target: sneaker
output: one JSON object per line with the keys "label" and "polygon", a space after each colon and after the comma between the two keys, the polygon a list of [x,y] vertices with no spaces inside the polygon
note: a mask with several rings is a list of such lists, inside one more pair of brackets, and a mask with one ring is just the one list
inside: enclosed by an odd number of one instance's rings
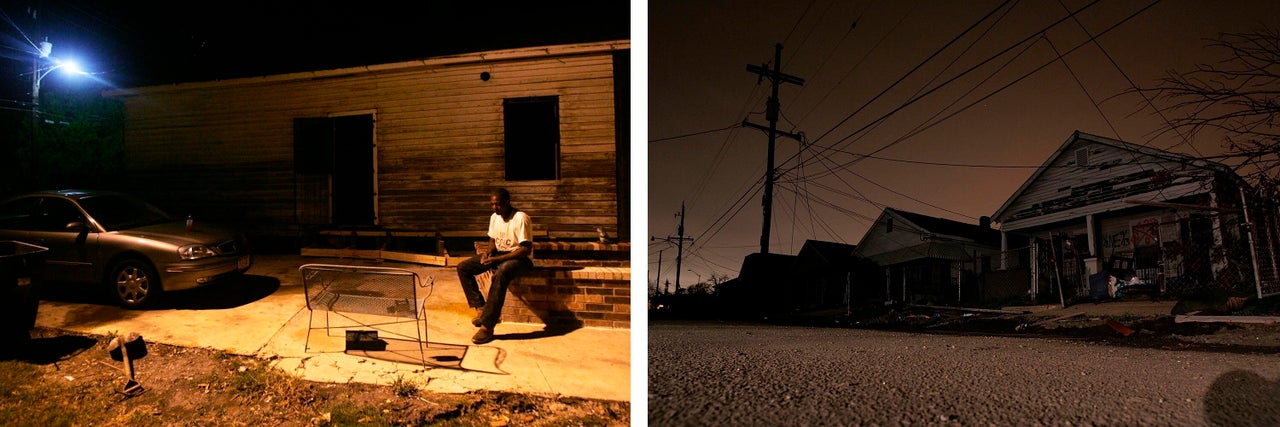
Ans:
{"label": "sneaker", "polygon": [[472,339],[473,344],[484,344],[490,342],[494,339],[493,329],[486,327],[481,326]]}

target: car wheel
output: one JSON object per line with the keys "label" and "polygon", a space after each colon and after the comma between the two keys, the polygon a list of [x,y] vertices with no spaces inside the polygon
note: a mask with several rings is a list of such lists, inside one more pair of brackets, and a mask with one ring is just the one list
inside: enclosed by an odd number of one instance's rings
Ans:
{"label": "car wheel", "polygon": [[127,259],[116,263],[108,279],[108,284],[115,299],[125,308],[141,308],[153,306],[159,298],[162,291],[159,277],[153,268],[146,262],[136,259]]}

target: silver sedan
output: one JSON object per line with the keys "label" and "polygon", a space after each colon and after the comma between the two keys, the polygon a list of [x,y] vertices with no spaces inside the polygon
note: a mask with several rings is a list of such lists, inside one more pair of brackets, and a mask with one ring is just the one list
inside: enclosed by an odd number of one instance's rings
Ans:
{"label": "silver sedan", "polygon": [[244,234],[214,224],[173,217],[139,198],[116,192],[84,190],[61,190],[25,194],[0,202],[0,240],[15,240],[48,248],[42,279],[47,283],[67,282],[102,283],[118,303],[127,308],[152,307],[164,291],[175,291],[203,286],[223,277],[245,273],[252,264],[251,251]]}

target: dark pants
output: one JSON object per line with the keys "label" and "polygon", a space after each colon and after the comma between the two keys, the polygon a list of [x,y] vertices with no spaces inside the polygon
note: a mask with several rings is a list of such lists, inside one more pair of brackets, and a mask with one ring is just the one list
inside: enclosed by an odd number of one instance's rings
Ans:
{"label": "dark pants", "polygon": [[[475,308],[483,308],[480,318],[481,324],[491,328],[498,323],[505,300],[508,286],[512,280],[532,268],[532,262],[527,258],[521,258],[502,262],[493,267],[487,267],[480,262],[481,256],[477,255],[461,263],[456,267],[461,285],[470,307]],[[480,290],[475,276],[490,270],[494,271],[489,289],[487,303],[485,297]]]}

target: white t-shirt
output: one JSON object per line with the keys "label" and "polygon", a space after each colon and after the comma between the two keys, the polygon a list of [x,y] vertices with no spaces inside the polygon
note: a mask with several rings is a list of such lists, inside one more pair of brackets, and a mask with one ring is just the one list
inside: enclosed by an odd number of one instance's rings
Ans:
{"label": "white t-shirt", "polygon": [[504,252],[514,251],[523,242],[532,241],[532,223],[529,216],[524,211],[516,210],[510,220],[504,220],[502,216],[496,213],[491,215],[487,235],[494,240],[496,250]]}

